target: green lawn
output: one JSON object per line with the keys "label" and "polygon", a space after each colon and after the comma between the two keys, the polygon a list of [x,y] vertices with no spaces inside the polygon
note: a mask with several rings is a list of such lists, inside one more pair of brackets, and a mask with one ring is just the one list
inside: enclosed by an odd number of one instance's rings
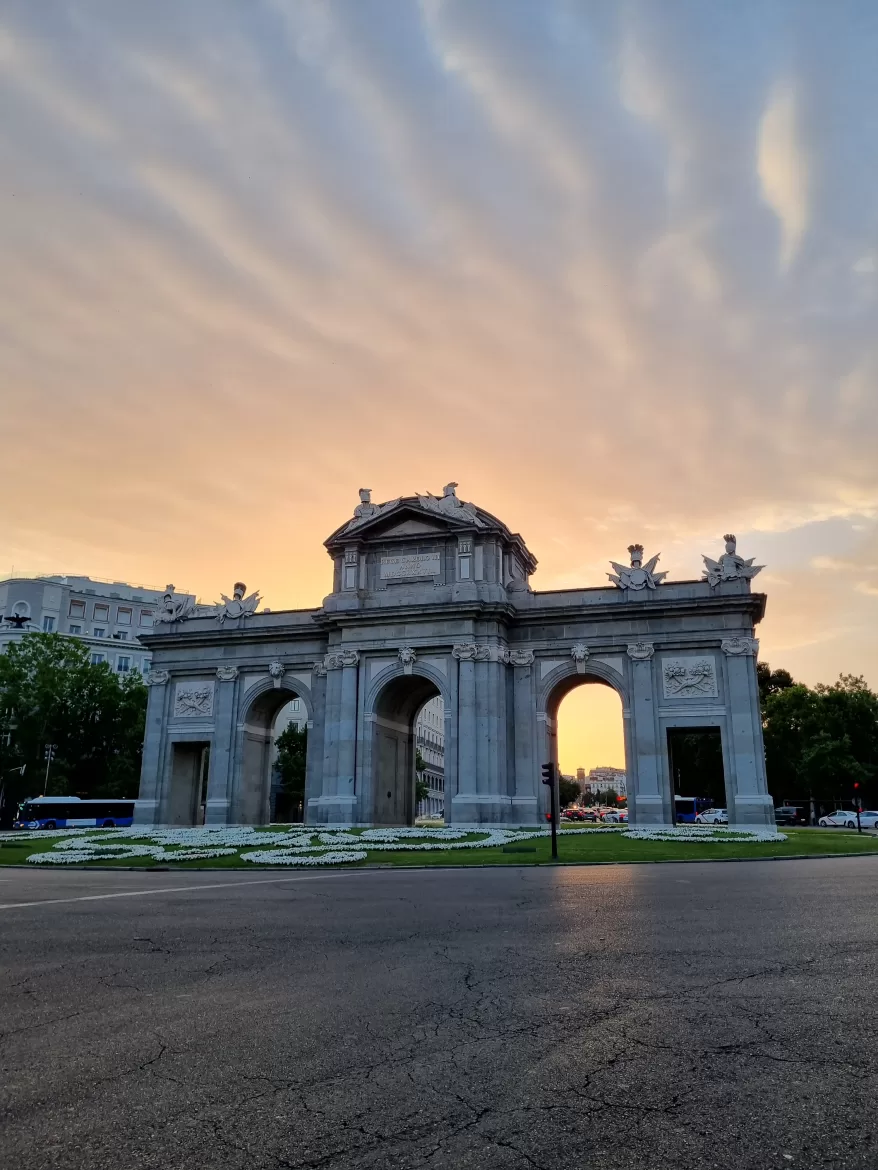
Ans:
{"label": "green lawn", "polygon": [[[728,858],[761,858],[808,855],[814,856],[853,853],[878,853],[878,838],[844,830],[786,829],[787,841],[774,843],[708,843],[632,841],[615,832],[576,836],[562,830],[559,839],[559,861],[568,863],[702,860]],[[512,846],[465,850],[438,850],[426,852],[371,851],[364,862],[347,863],[346,868],[365,865],[402,866],[525,865],[551,863],[549,837]],[[230,857],[174,863],[169,859],[154,862],[151,858],[105,859],[93,865],[145,868],[214,869],[238,868],[256,870],[258,865]],[[55,838],[36,841],[0,842],[0,864],[22,864],[30,854],[52,848]],[[276,866],[278,870],[297,867]]]}

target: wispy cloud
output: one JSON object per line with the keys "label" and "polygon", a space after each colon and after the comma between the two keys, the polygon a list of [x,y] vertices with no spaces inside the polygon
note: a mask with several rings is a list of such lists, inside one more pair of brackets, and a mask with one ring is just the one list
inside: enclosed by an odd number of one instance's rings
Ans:
{"label": "wispy cloud", "polygon": [[[538,586],[603,582],[604,564],[634,539],[649,539],[674,577],[693,577],[726,529],[752,533],[769,568],[787,532],[871,529],[878,510],[878,286],[874,213],[878,31],[866,3],[804,7],[795,0],[735,5],[502,0],[251,0],[158,0],[148,5],[7,0],[0,13],[0,393],[4,397],[0,457],[23,511],[6,511],[0,558],[162,582],[170,573],[209,595],[244,573],[278,605],[317,603],[329,584],[321,541],[349,511],[361,480],[385,497],[458,479],[463,491],[520,529],[541,559]],[[869,554],[803,544],[776,566],[762,646],[786,645],[797,669],[812,675],[864,667],[875,625]],[[845,581],[845,622],[826,622],[820,607],[838,605],[832,571]],[[818,558],[858,561],[858,571],[831,569]],[[812,639],[815,624],[837,633]]]}

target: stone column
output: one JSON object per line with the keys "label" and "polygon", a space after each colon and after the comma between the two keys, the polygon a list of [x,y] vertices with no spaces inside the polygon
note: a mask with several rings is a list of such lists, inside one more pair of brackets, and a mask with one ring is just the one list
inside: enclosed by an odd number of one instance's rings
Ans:
{"label": "stone column", "polygon": [[539,763],[536,759],[536,696],[534,692],[534,652],[530,650],[511,650],[509,659],[513,672],[514,764],[515,789],[513,799],[513,822],[520,824],[538,824],[540,819],[538,791],[539,778]]}
{"label": "stone column", "polygon": [[457,731],[458,763],[457,790],[450,803],[453,821],[467,823],[473,819],[473,805],[477,797],[476,706],[475,679],[475,657],[473,649],[467,644],[454,647],[453,654],[458,661],[458,708]]}
{"label": "stone column", "polygon": [[343,658],[340,697],[340,708],[338,728],[338,756],[336,794],[340,799],[349,798],[353,804],[355,797],[355,784],[357,729],[357,713],[359,655],[357,651],[346,651]]}
{"label": "stone column", "polygon": [[324,740],[326,717],[326,683],[327,673],[325,664],[321,661],[315,663],[311,673],[312,720],[308,724],[308,740],[306,764],[305,796],[303,814],[305,823],[312,823],[313,806],[322,793]]}
{"label": "stone column", "polygon": [[324,738],[323,777],[323,791],[315,806],[317,823],[349,823],[353,818],[356,799],[353,791],[356,759],[358,651],[345,649],[331,651],[326,655],[327,685],[326,720]]}
{"label": "stone column", "polygon": [[729,823],[752,827],[775,827],[773,800],[768,792],[756,669],[757,639],[736,637],[722,641],[725,663],[728,715],[726,726],[729,738],[727,755],[731,766],[731,774],[727,780],[727,792]]}
{"label": "stone column", "polygon": [[234,767],[237,726],[237,703],[238,695],[237,668],[232,675],[228,670],[219,679],[214,696],[214,731],[210,752],[205,820],[206,825],[218,825],[232,823],[236,820],[234,809]]}
{"label": "stone column", "polygon": [[[341,675],[339,669],[329,669],[329,655],[327,655],[327,667],[324,738],[323,743],[323,781],[320,799],[323,801],[336,795],[337,788],[340,704],[341,700]],[[321,821],[326,819],[321,816]]]}
{"label": "stone column", "polygon": [[163,785],[162,766],[166,743],[164,731],[170,714],[166,709],[170,701],[170,673],[166,670],[157,669],[149,671],[144,680],[148,687],[148,698],[141,772],[138,800],[135,806],[134,824],[160,824],[162,812],[161,804]]}
{"label": "stone column", "polygon": [[673,823],[672,790],[662,779],[671,775],[666,761],[667,749],[660,742],[655,675],[653,665],[654,647],[652,643],[634,643],[627,648],[631,664],[629,673],[631,702],[629,740],[632,750],[627,764],[633,773],[628,777],[629,806],[635,812],[632,822],[640,825]]}

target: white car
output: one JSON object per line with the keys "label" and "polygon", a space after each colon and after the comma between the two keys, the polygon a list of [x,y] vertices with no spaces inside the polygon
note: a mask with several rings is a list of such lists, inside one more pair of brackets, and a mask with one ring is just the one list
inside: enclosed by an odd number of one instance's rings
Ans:
{"label": "white car", "polygon": [[722,808],[708,808],[697,814],[695,818],[695,823],[700,824],[728,824],[728,814],[726,809]]}
{"label": "white car", "polygon": [[[857,829],[857,815],[855,810],[837,810],[832,813],[819,819],[819,826],[824,827],[842,827],[850,829]],[[860,827],[872,829],[878,827],[878,811],[872,810],[865,810],[860,812]]]}

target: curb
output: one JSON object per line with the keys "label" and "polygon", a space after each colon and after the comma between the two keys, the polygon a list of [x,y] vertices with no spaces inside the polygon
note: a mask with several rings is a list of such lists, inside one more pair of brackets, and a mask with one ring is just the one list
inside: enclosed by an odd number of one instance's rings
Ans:
{"label": "curb", "polygon": [[[178,873],[206,872],[211,873],[242,873],[325,872],[336,873],[369,871],[374,872],[441,871],[452,870],[534,868],[575,868],[588,867],[739,863],[831,860],[837,858],[857,858],[878,856],[878,850],[825,854],[776,855],[765,857],[737,857],[596,861],[564,861],[496,863],[442,864],[431,865],[361,864],[316,867],[304,866],[239,867],[125,866],[80,865],[60,866],[54,872],[95,872]],[[53,872],[51,867],[42,867],[25,863],[0,864],[0,869],[20,869],[32,872],[39,870]]]}

